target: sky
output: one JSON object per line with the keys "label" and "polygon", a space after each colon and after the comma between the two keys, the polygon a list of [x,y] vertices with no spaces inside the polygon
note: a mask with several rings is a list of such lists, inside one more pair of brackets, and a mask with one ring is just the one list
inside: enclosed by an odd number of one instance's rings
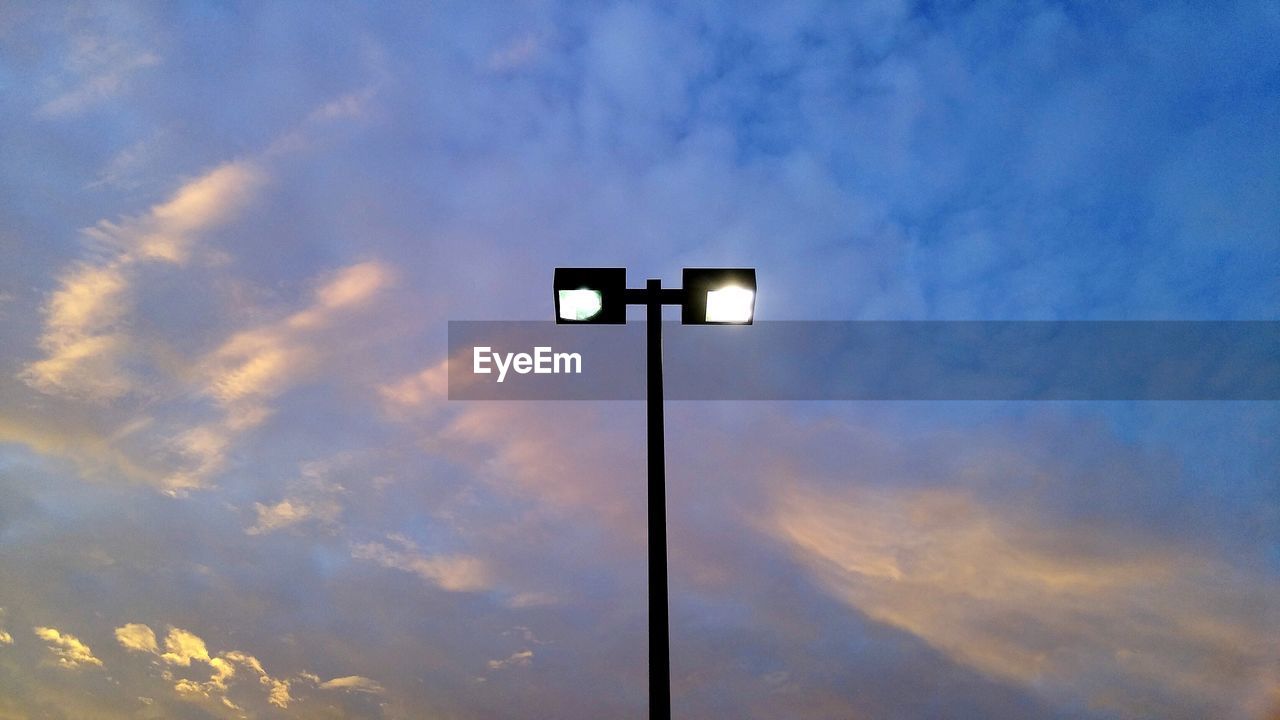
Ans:
{"label": "sky", "polygon": [[[554,266],[616,266],[675,285],[682,267],[757,267],[760,320],[1276,320],[1280,296],[1280,7],[1273,2],[795,2],[779,3],[2,3],[0,14],[0,719],[79,718],[643,718],[648,713],[644,407],[636,402],[449,402],[445,388],[448,320],[550,320]],[[1280,713],[1280,417],[1275,402],[672,402],[667,405],[673,709],[675,718],[813,719],[1022,718],[1274,720]]]}

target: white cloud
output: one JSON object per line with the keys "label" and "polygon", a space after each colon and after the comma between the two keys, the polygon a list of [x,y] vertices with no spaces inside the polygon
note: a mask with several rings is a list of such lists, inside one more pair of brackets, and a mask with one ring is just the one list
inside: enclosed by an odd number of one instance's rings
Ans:
{"label": "white cloud", "polygon": [[70,669],[74,669],[84,665],[102,666],[103,662],[94,656],[90,648],[73,635],[65,634],[54,628],[48,627],[36,627],[33,632],[48,644],[49,649],[57,656],[59,666]]}
{"label": "white cloud", "polygon": [[288,483],[286,498],[273,504],[254,503],[256,523],[245,530],[248,535],[261,535],[308,521],[330,525],[336,523],[344,508],[337,498],[346,491],[341,485],[329,479],[330,472],[350,459],[345,454],[328,460],[303,463],[299,478]]}
{"label": "white cloud", "polygon": [[160,656],[167,663],[185,667],[189,666],[193,660],[209,663],[210,657],[205,642],[198,636],[188,631],[177,628],[171,628],[164,642],[166,652]]}
{"label": "white cloud", "polygon": [[312,511],[310,507],[304,504],[294,504],[290,499],[286,499],[269,506],[258,503],[254,503],[257,521],[253,527],[247,529],[246,533],[251,535],[262,534],[298,523],[312,515]]}
{"label": "white cloud", "polygon": [[384,692],[384,688],[377,682],[369,678],[361,676],[347,676],[336,678],[320,683],[319,687],[323,689],[337,689],[376,694]]}
{"label": "white cloud", "polygon": [[207,691],[204,685],[198,682],[187,679],[180,679],[175,682],[174,690],[180,694],[185,695],[190,695],[207,696]]}
{"label": "white cloud", "polygon": [[236,675],[236,666],[233,662],[223,657],[211,657],[208,662],[212,670],[212,675],[209,681],[209,685],[214,688],[225,691],[227,688],[227,682]]}
{"label": "white cloud", "polygon": [[534,655],[533,651],[526,649],[514,653],[505,659],[497,660],[490,660],[487,667],[491,670],[498,670],[513,666],[526,666],[532,663],[532,659]]}
{"label": "white cloud", "polygon": [[159,650],[155,634],[149,626],[139,623],[130,623],[115,629],[115,636],[118,642],[125,648],[129,650],[158,654]]}
{"label": "white cloud", "polygon": [[190,678],[175,679],[170,671],[163,670],[161,677],[174,683],[174,690],[180,694],[204,697],[217,696],[226,704],[230,701],[225,694],[242,669],[248,670],[265,690],[268,703],[285,709],[293,699],[289,691],[291,681],[274,678],[267,674],[260,661],[252,655],[235,650],[211,654],[204,639],[187,630],[171,626],[164,640],[165,652],[161,653],[152,630],[145,624],[131,623],[116,629],[116,638],[126,649],[154,654],[170,666],[192,667],[194,663],[203,663],[209,667],[210,675],[206,681]]}
{"label": "white cloud", "polygon": [[312,521],[329,524],[336,522],[342,511],[342,505],[331,497],[321,496],[287,498],[271,505],[265,505],[261,503],[253,503],[257,517],[255,524],[246,530],[247,534],[254,535],[265,534],[306,521]]}
{"label": "white cloud", "polygon": [[486,563],[479,558],[457,555],[427,555],[410,548],[404,551],[392,549],[381,543],[356,543],[352,548],[352,558],[373,561],[383,566],[415,574],[424,580],[445,590],[454,591],[478,591],[492,587],[492,574]]}
{"label": "white cloud", "polygon": [[44,358],[28,365],[19,376],[30,385],[39,391],[103,401],[123,396],[132,386],[132,379],[121,366],[121,356],[127,344],[126,335],[117,327],[127,304],[128,281],[122,262],[116,262],[103,266],[82,264],[63,276],[58,290],[54,292],[45,308],[45,329],[38,344],[46,354]]}
{"label": "white cloud", "polygon": [[268,687],[268,702],[271,704],[281,708],[287,708],[293,699],[290,693],[290,681],[274,679],[263,675],[260,679],[261,683]]}

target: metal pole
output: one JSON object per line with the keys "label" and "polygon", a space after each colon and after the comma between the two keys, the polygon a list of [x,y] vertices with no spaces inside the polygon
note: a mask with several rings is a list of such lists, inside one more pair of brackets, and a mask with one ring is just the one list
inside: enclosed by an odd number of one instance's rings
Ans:
{"label": "metal pole", "polygon": [[647,326],[647,404],[648,426],[648,514],[650,662],[650,720],[671,720],[670,663],[666,523],[662,364],[662,296],[660,279],[649,279],[646,286]]}

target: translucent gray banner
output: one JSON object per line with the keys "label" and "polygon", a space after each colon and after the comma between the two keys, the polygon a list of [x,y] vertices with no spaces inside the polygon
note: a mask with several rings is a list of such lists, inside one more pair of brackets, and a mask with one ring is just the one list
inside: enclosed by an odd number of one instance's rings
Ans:
{"label": "translucent gray banner", "polygon": [[[690,326],[665,322],[663,355],[665,398],[679,400],[1280,400],[1280,323],[1269,321],[1192,322],[1188,321],[894,321],[876,322],[774,321],[745,326]],[[449,322],[448,391],[451,400],[644,400],[647,357],[644,321],[620,325],[558,325],[553,322]]]}

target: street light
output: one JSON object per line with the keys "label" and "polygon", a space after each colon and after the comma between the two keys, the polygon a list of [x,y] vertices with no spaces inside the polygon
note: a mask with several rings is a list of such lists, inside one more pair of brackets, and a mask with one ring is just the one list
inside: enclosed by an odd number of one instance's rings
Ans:
{"label": "street light", "polygon": [[647,330],[648,495],[650,648],[650,720],[669,720],[671,712],[670,683],[670,656],[667,565],[661,333],[661,306],[680,304],[682,324],[751,324],[754,314],[756,287],[755,269],[729,269],[685,268],[682,273],[683,289],[663,289],[659,279],[649,279],[644,289],[626,289],[625,268],[555,268],[554,279],[556,322],[562,324],[615,324],[626,323],[626,305],[646,305]]}

